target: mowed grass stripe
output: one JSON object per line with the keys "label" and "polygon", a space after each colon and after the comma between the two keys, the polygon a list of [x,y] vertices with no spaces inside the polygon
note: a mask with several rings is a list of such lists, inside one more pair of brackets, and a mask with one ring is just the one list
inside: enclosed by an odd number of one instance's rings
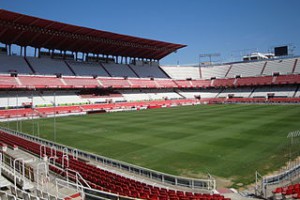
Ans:
{"label": "mowed grass stripe", "polygon": [[[232,179],[234,183],[242,182],[247,184],[253,181],[256,168],[263,174],[279,168],[286,160],[287,148],[288,141],[286,137],[289,132],[299,129],[299,122],[300,106],[290,105],[201,105],[199,106],[192,106],[129,112],[57,118],[57,142],[95,153],[171,174],[198,177],[208,172],[216,176]],[[40,123],[41,137],[51,140],[53,139],[53,119],[40,119],[33,122]],[[31,120],[22,123],[24,132],[33,132]],[[10,123],[10,127],[15,127],[15,123]]]}

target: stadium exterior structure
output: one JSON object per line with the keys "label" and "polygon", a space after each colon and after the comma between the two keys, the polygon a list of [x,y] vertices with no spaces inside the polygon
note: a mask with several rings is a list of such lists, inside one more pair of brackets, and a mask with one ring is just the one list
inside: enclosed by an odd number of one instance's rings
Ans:
{"label": "stadium exterior structure", "polygon": [[[282,58],[253,62],[233,63],[203,68],[199,67],[167,67],[159,66],[159,60],[186,45],[181,45],[106,32],[33,17],[4,10],[0,10],[0,26],[2,30],[0,37],[0,42],[5,45],[1,48],[0,63],[0,108],[0,117],[2,121],[75,114],[86,114],[92,112],[107,112],[125,110],[134,110],[206,103],[300,103],[300,98],[300,66],[299,57]],[[215,190],[215,183],[213,179],[201,180],[186,179],[144,169],[84,152],[68,148],[24,134],[2,128],[1,134],[2,146],[17,146],[43,158],[54,159],[49,167],[53,173],[63,178],[67,173],[69,165],[83,174],[90,187],[104,192],[111,192],[124,197],[149,199],[152,193],[150,185],[142,185],[143,191],[135,189],[128,193],[113,185],[111,190],[96,184],[100,181],[86,170],[97,170],[88,165],[86,167],[78,158],[101,160],[106,164],[140,173],[165,183],[169,182],[170,186],[177,185],[200,189]],[[162,187],[157,189],[159,195],[150,199],[199,199],[203,198],[197,192],[193,193],[169,190]],[[20,56],[13,55],[11,48],[13,44],[21,46]],[[35,57],[27,56],[27,46],[33,47],[35,51]],[[224,196],[210,195],[214,199],[224,199]],[[265,179],[266,184],[274,182]],[[42,47],[50,51],[41,51]],[[83,165],[87,168],[82,169],[79,165]],[[116,174],[120,181],[125,181]],[[73,177],[73,181],[78,182],[77,178]]]}

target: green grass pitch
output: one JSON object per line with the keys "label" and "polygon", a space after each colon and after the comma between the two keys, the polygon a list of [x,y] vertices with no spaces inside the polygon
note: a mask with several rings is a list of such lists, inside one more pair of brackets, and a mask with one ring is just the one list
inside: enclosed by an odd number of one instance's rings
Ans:
{"label": "green grass pitch", "polygon": [[[287,133],[300,129],[300,106],[296,105],[200,105],[139,111],[135,112],[125,112],[56,118],[57,134],[57,142],[83,150],[112,158],[148,168],[176,175],[187,176],[198,178],[207,173],[217,177],[231,180],[233,187],[238,183],[248,184],[254,181],[254,173],[257,168],[263,175],[279,168],[289,159],[288,152],[291,148],[288,144]],[[37,121],[40,127],[40,137],[53,141],[53,118],[22,121],[22,131],[29,133],[37,133]],[[9,122],[10,129],[16,127],[16,122]],[[294,146],[293,152],[298,150]],[[293,158],[298,155],[292,154]],[[8,127],[7,123],[2,125]]]}

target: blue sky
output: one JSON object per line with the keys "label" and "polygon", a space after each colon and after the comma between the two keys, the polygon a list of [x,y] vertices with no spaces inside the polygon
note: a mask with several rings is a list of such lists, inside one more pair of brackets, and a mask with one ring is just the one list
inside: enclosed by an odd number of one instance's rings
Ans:
{"label": "blue sky", "polygon": [[187,64],[199,62],[199,54],[210,53],[221,53],[221,57],[215,60],[228,61],[238,58],[240,54],[257,49],[262,52],[266,52],[271,48],[278,45],[291,44],[295,45],[294,54],[300,56],[300,14],[299,10],[300,6],[300,0],[253,0],[249,1],[243,0],[48,0],[0,0],[0,8],[25,14],[62,22],[103,30],[152,39],[189,45],[187,47],[172,54],[161,60],[161,64]]}

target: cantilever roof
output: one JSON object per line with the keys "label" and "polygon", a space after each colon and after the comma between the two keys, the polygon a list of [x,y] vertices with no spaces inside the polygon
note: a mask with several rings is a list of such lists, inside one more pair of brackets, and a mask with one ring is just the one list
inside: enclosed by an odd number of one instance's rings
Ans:
{"label": "cantilever roof", "polygon": [[6,10],[0,9],[0,42],[7,44],[16,44],[22,46],[30,46],[40,48],[54,49],[70,51],[121,56],[143,58],[154,59],[158,60],[177,50],[186,46],[187,45],[176,44],[130,36],[78,26],[63,23],[39,18],[12,12]]}

